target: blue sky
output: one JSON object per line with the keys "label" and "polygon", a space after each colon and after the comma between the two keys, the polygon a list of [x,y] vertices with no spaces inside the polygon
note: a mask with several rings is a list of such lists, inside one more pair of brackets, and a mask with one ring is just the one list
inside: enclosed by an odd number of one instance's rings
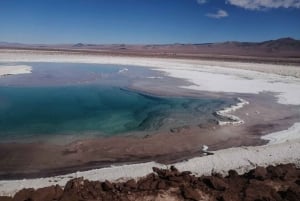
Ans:
{"label": "blue sky", "polygon": [[104,43],[108,44],[115,43],[145,44],[156,43],[197,43],[231,41],[260,41],[290,36],[300,40],[300,0],[175,0],[0,0],[0,41],[28,43]]}

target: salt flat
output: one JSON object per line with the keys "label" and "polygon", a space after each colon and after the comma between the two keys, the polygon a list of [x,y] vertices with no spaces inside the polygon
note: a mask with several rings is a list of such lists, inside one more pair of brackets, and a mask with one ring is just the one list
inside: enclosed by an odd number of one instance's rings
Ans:
{"label": "salt flat", "polygon": [[32,68],[30,67],[32,66],[24,65],[0,65],[0,76],[11,75],[24,74],[31,73]]}
{"label": "salt flat", "polygon": [[[6,51],[0,50],[0,62],[62,62],[85,63],[117,64],[120,65],[133,65],[149,67],[164,72],[169,76],[187,80],[190,84],[182,87],[201,91],[255,94],[266,91],[273,92],[278,99],[278,103],[285,104],[300,105],[300,68],[296,66],[291,66],[264,64],[229,62],[174,59],[130,57],[119,57],[76,54],[68,54],[57,52],[15,51]],[[300,124],[296,123],[293,127],[285,131],[268,135],[265,139],[272,139],[268,145],[255,147],[241,147],[215,151],[214,155],[194,158],[187,161],[174,164],[180,171],[189,170],[196,174],[209,174],[213,171],[225,174],[230,169],[234,169],[242,173],[258,165],[263,166],[272,165],[282,163],[294,163],[299,166],[300,162]],[[87,179],[94,180],[112,180],[141,177],[151,172],[153,166],[160,167],[165,167],[165,166],[154,162],[113,167],[81,172],[49,178],[44,178],[24,180],[6,181],[0,181],[0,195],[11,195],[22,188],[29,187],[38,188],[55,184],[64,185],[71,178],[83,176]]]}

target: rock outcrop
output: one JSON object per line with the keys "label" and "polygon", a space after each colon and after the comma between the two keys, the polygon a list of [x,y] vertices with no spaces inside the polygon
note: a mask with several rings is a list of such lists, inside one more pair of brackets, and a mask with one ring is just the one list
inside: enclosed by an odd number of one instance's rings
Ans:
{"label": "rock outcrop", "polygon": [[154,172],[136,181],[132,179],[125,182],[113,183],[109,181],[102,182],[85,180],[82,178],[71,179],[65,186],[63,190],[60,186],[54,186],[38,189],[24,189],[16,193],[14,197],[0,197],[0,201],[107,201],[116,200],[120,201],[141,200],[152,200],[156,201],[169,200],[184,200],[193,201],[204,200],[211,201],[215,200],[220,201],[252,201],[256,200],[265,201],[300,201],[300,170],[291,164],[286,165],[270,166],[266,168],[262,167],[258,167],[243,175],[238,175],[235,170],[228,171],[228,176],[224,177],[220,175],[204,176],[198,177],[187,171],[183,172],[179,172],[174,166],[169,169],[152,168]]}

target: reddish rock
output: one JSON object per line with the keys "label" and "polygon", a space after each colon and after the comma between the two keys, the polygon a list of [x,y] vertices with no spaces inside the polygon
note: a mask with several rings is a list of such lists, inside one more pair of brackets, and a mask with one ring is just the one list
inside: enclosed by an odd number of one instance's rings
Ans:
{"label": "reddish rock", "polygon": [[276,192],[274,188],[270,187],[270,186],[265,184],[261,181],[255,180],[253,180],[247,187],[245,191],[245,201],[265,200],[268,201],[279,201],[283,200],[280,195]]}
{"label": "reddish rock", "polygon": [[0,201],[13,201],[13,198],[6,196],[0,196]]}
{"label": "reddish rock", "polygon": [[181,176],[172,176],[167,179],[170,181],[171,181],[179,183],[183,183],[184,182],[184,178]]}
{"label": "reddish rock", "polygon": [[228,184],[224,181],[224,179],[217,177],[214,176],[210,177],[205,177],[203,180],[203,181],[207,186],[216,190],[223,191],[228,188]]}
{"label": "reddish rock", "polygon": [[281,193],[281,195],[284,200],[291,201],[299,201],[300,199],[300,190],[299,186],[295,185],[293,185],[289,187],[286,192]]}
{"label": "reddish rock", "polygon": [[256,200],[265,201],[279,201],[283,200],[292,201],[300,201],[300,170],[293,165],[281,165],[279,166],[269,166],[267,169],[259,167],[243,175],[239,175],[234,171],[230,171],[227,177],[223,178],[221,175],[215,174],[211,176],[197,177],[188,172],[180,172],[174,167],[165,170],[156,168],[153,168],[154,173],[148,175],[137,182],[133,179],[126,182],[114,183],[108,182],[90,181],[79,178],[73,179],[68,182],[63,190],[58,186],[54,186],[43,188],[37,190],[31,189],[24,189],[15,194],[14,199],[6,197],[0,197],[0,201],[80,201],[112,201],[147,200],[155,200],[158,196],[165,196],[163,193],[170,189],[172,193],[167,195],[178,199],[178,196],[186,200],[208,200],[231,201],[241,201],[239,200],[250,201]]}
{"label": "reddish rock", "polygon": [[83,177],[79,177],[81,178],[76,178],[69,181],[67,183],[65,186],[64,191],[76,190],[75,189],[78,191],[83,188],[84,184],[84,180]]}
{"label": "reddish rock", "polygon": [[63,193],[63,192],[62,188],[57,185],[58,186],[53,186],[49,187],[41,188],[35,191],[32,196],[32,200],[37,201],[41,200],[42,201],[48,201],[59,200],[61,197]]}
{"label": "reddish rock", "polygon": [[136,189],[137,188],[137,184],[135,180],[133,179],[129,180],[125,183],[125,186],[129,188],[130,189]]}
{"label": "reddish rock", "polygon": [[32,200],[32,196],[34,192],[34,189],[22,189],[22,190],[16,193],[13,199],[15,201],[23,201],[27,200],[28,201]]}
{"label": "reddish rock", "polygon": [[189,171],[184,171],[179,174],[183,176],[187,175],[189,175],[193,174]]}
{"label": "reddish rock", "polygon": [[227,191],[223,193],[216,199],[219,201],[219,200],[222,201],[239,201],[242,199],[239,197],[239,193],[238,193],[234,191]]}
{"label": "reddish rock", "polygon": [[186,186],[181,189],[181,190],[183,198],[186,199],[196,201],[202,200],[202,198],[199,192],[196,190],[189,187],[186,187]]}
{"label": "reddish rock", "polygon": [[113,190],[114,186],[113,188],[113,184],[106,180],[106,181],[102,183],[102,187],[104,191],[109,191]]}
{"label": "reddish rock", "polygon": [[260,180],[265,180],[267,177],[268,172],[267,172],[266,168],[262,167],[256,167],[255,169],[250,171],[249,173],[250,177]]}
{"label": "reddish rock", "polygon": [[290,176],[296,173],[292,170],[295,170],[295,166],[291,164],[286,164],[288,165],[279,165],[275,167],[273,166],[269,166],[267,167],[268,175],[273,179],[277,178],[282,179],[287,179],[286,176]]}
{"label": "reddish rock", "polygon": [[229,170],[228,172],[228,176],[226,177],[230,178],[234,178],[239,177],[238,173],[234,170]]}
{"label": "reddish rock", "polygon": [[157,187],[159,190],[163,189],[163,190],[167,189],[167,185],[166,185],[165,181],[161,180],[160,182],[159,180]]}
{"label": "reddish rock", "polygon": [[138,182],[138,189],[146,191],[144,190],[151,190],[153,186],[153,184],[152,186],[153,181],[149,179],[145,179]]}

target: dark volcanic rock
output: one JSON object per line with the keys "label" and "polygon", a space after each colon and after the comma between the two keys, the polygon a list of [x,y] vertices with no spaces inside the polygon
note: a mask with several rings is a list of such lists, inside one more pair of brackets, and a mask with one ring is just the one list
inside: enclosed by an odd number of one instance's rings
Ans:
{"label": "dark volcanic rock", "polygon": [[54,186],[38,189],[24,189],[15,194],[14,198],[4,197],[0,197],[0,201],[131,201],[135,200],[139,201],[148,200],[158,201],[167,200],[194,200],[241,201],[239,200],[250,201],[284,201],[282,200],[293,201],[300,201],[300,170],[293,165],[288,165],[270,166],[266,168],[259,167],[243,175],[238,175],[236,171],[231,170],[225,178],[219,175],[197,177],[188,172],[179,172],[174,166],[169,169],[152,168],[154,172],[136,181],[132,179],[125,182],[113,183],[109,181],[102,182],[85,180],[82,178],[71,179],[65,186],[63,191],[60,186]]}

